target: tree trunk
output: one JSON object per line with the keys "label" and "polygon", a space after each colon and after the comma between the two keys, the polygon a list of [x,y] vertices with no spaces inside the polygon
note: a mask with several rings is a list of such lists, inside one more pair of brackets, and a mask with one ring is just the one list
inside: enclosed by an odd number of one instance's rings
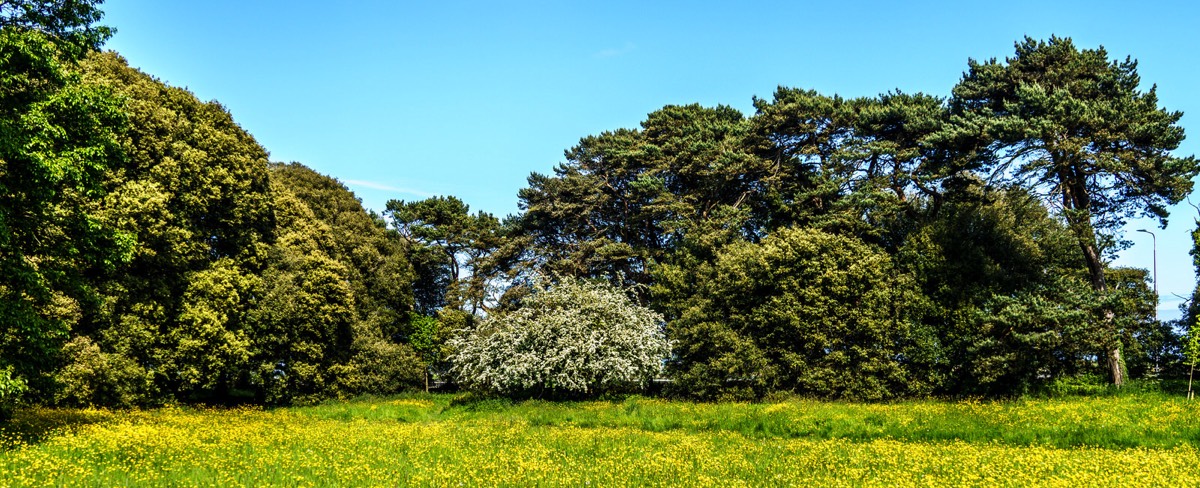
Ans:
{"label": "tree trunk", "polygon": [[[1115,321],[1114,312],[1106,307],[1102,312],[1104,322],[1103,326],[1110,335],[1111,342],[1106,355],[1113,385],[1120,387],[1124,384],[1125,377],[1123,368],[1124,364],[1121,355],[1121,342],[1118,336],[1118,332],[1114,326]],[[1101,294],[1105,293],[1107,288],[1105,282],[1103,265],[1095,248],[1089,243],[1083,243],[1085,257],[1088,264],[1093,290]]]}
{"label": "tree trunk", "polygon": [[[1114,312],[1106,307],[1102,312],[1104,322],[1103,326],[1111,336],[1111,342],[1107,354],[1108,365],[1111,373],[1112,384],[1121,387],[1125,381],[1121,351],[1121,345],[1118,333],[1114,327]],[[1107,291],[1104,275],[1104,268],[1098,252],[1093,244],[1089,242],[1080,242],[1088,267],[1093,290],[1101,294]],[[1090,225],[1086,226],[1090,229]]]}
{"label": "tree trunk", "polygon": [[1189,373],[1189,377],[1188,390],[1187,397],[1190,402],[1193,396],[1192,383],[1193,375],[1195,367],[1195,363],[1193,360]]}
{"label": "tree trunk", "polygon": [[[1113,346],[1108,352],[1108,356],[1109,364],[1113,380],[1113,384],[1119,387],[1124,384],[1124,379],[1123,362],[1121,356],[1121,351],[1119,345]],[[1111,321],[1111,317],[1107,320]]]}
{"label": "tree trunk", "polygon": [[[1084,178],[1075,172],[1072,167],[1060,168],[1059,175],[1062,192],[1064,212],[1070,228],[1076,237],[1084,256],[1093,290],[1102,295],[1107,291],[1104,273],[1104,264],[1096,246],[1095,230],[1091,224],[1090,197],[1083,182]],[[1112,341],[1106,354],[1113,384],[1120,387],[1124,382],[1123,362],[1121,356],[1120,341],[1114,326],[1114,313],[1106,307],[1102,312],[1104,319],[1104,328],[1110,333]]]}

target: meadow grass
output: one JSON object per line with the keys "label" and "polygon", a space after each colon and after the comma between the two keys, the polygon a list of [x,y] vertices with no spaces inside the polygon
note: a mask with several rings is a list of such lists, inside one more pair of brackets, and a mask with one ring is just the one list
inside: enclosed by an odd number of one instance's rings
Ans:
{"label": "meadow grass", "polygon": [[1175,396],[1148,392],[1131,395],[987,401],[971,400],[949,402],[929,400],[873,404],[799,400],[765,403],[693,403],[632,396],[619,401],[555,402],[534,400],[515,402],[502,399],[473,399],[469,396],[431,395],[375,403],[368,399],[329,403],[294,410],[315,417],[329,419],[395,419],[407,422],[494,420],[525,423],[531,426],[565,426],[587,428],[628,428],[652,432],[677,431],[692,433],[721,431],[735,432],[751,438],[791,438],[865,440],[888,439],[918,442],[959,441],[993,443],[1018,446],[1130,448],[1134,447],[1163,448],[1200,445],[1200,405]]}
{"label": "meadow grass", "polygon": [[1041,486],[1200,486],[1200,403],[1151,393],[1108,397],[1036,399],[998,402],[968,401],[907,401],[880,405],[799,400],[758,404],[730,403],[703,404],[636,397],[598,402],[511,401],[458,395],[421,395],[333,402],[314,406],[272,410],[168,408],[146,411],[62,410],[33,409],[20,412],[15,422],[0,431],[0,485],[346,486],[351,485],[486,486],[496,485],[705,486],[715,485],[930,486],[958,485]]}

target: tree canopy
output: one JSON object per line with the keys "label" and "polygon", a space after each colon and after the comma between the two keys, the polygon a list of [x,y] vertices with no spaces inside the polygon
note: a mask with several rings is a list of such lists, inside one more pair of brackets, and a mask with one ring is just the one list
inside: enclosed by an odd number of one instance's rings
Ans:
{"label": "tree canopy", "polygon": [[96,288],[88,276],[108,271],[130,258],[130,236],[105,220],[97,203],[108,191],[102,181],[108,172],[118,170],[125,162],[120,138],[128,125],[119,100],[109,88],[87,83],[73,66],[83,47],[94,48],[95,44],[75,46],[58,36],[77,28],[87,30],[91,17],[58,20],[38,13],[43,4],[19,2],[0,2],[0,370],[17,380],[0,379],[0,388],[11,388],[0,401],[0,411],[15,395],[15,385],[27,385],[38,394],[50,391],[56,356],[68,337],[71,326],[97,299]]}
{"label": "tree canopy", "polygon": [[0,29],[5,28],[16,31],[33,31],[42,33],[59,44],[69,59],[76,59],[90,51],[98,50],[101,46],[115,32],[112,28],[96,24],[104,13],[98,8],[103,0],[0,0]]}
{"label": "tree canopy", "polygon": [[[1159,108],[1155,86],[1142,93],[1136,62],[1129,58],[1122,62],[1109,60],[1104,48],[1078,50],[1070,39],[1052,37],[1048,42],[1028,38],[1016,44],[1016,54],[1003,63],[993,60],[981,63],[971,60],[968,71],[955,89],[950,108],[958,119],[950,131],[953,138],[980,138],[972,167],[1001,174],[1047,192],[1047,197],[1068,223],[1086,263],[1093,289],[1102,292],[1106,289],[1103,254],[1105,240],[1131,216],[1152,215],[1166,225],[1166,206],[1180,201],[1190,192],[1199,168],[1194,157],[1179,158],[1170,154],[1184,138],[1184,130],[1176,124],[1183,114]],[[1114,345],[1108,354],[1114,382],[1122,383],[1120,349]]]}
{"label": "tree canopy", "polygon": [[416,201],[391,200],[377,215],[340,182],[297,163],[279,163],[222,107],[132,68],[117,54],[96,51],[109,35],[96,0],[0,1],[0,419],[23,402],[120,407],[172,402],[285,404],[444,385],[511,395],[577,396],[645,390],[655,377],[668,379],[667,394],[704,399],[758,399],[778,393],[875,400],[926,395],[1014,395],[1079,377],[1178,377],[1195,361],[1195,300],[1179,329],[1157,320],[1145,270],[1114,267],[1109,259],[1124,245],[1118,229],[1131,217],[1152,216],[1167,224],[1167,208],[1189,194],[1200,163],[1174,154],[1184,137],[1179,114],[1158,106],[1156,88],[1143,89],[1134,60],[1112,61],[1104,49],[1079,49],[1066,38],[1019,41],[1013,58],[970,63],[949,97],[899,91],[852,99],[783,85],[744,114],[728,106],[669,105],[649,113],[639,126],[583,136],[550,174],[532,173],[517,196],[520,214],[499,218],[448,194]]}

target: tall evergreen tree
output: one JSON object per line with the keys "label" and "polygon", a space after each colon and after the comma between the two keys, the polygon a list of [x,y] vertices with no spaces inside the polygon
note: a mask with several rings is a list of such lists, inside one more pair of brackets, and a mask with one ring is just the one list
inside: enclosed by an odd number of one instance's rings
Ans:
{"label": "tall evergreen tree", "polygon": [[[982,63],[971,60],[966,74],[953,91],[951,106],[956,119],[950,140],[978,140],[977,167],[1047,192],[1049,204],[1058,208],[1070,227],[1088,270],[1092,288],[1098,292],[1106,292],[1104,242],[1131,216],[1153,215],[1165,226],[1168,206],[1181,200],[1192,188],[1191,180],[1200,170],[1195,157],[1175,157],[1171,153],[1184,138],[1184,130],[1176,124],[1183,114],[1159,108],[1155,87],[1142,92],[1135,60],[1110,61],[1104,48],[1078,50],[1068,38],[1053,37],[1047,42],[1028,38],[1016,44],[1016,54],[1002,63],[994,59]],[[1125,382],[1117,331],[1109,329],[1110,345],[1107,355],[1113,383]],[[1111,319],[1103,326],[1112,329]]]}
{"label": "tall evergreen tree", "polygon": [[489,282],[490,276],[489,257],[502,246],[503,239],[501,222],[490,214],[482,211],[471,214],[468,206],[458,198],[449,196],[410,202],[390,200],[385,213],[414,254],[418,276],[429,281],[417,285],[420,311],[430,315],[443,306],[468,309],[472,313],[487,310],[490,296]]}
{"label": "tall evergreen tree", "polygon": [[690,236],[697,242],[721,234],[721,242],[754,234],[749,208],[760,197],[770,165],[747,149],[750,126],[742,114],[730,107],[668,106],[649,114],[639,130],[623,129],[586,137],[565,153],[567,160],[556,168],[554,175],[532,174],[527,188],[520,190],[521,232],[529,238],[537,266],[558,273],[623,281],[622,285],[649,284],[652,263],[662,262]]}

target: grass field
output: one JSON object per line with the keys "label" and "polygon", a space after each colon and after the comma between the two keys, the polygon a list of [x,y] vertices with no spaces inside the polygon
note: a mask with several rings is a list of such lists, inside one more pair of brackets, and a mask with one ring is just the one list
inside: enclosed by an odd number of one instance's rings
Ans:
{"label": "grass field", "polygon": [[752,486],[795,485],[848,486],[1200,486],[1200,404],[1151,392],[1117,396],[993,402],[912,401],[888,404],[856,404],[797,400],[762,404],[696,404],[634,397],[615,401],[567,403],[480,400],[461,395],[426,395],[329,403],[317,406],[274,410],[169,408],[147,411],[25,410],[0,435],[0,486],[82,485],[261,486],[431,485]]}

